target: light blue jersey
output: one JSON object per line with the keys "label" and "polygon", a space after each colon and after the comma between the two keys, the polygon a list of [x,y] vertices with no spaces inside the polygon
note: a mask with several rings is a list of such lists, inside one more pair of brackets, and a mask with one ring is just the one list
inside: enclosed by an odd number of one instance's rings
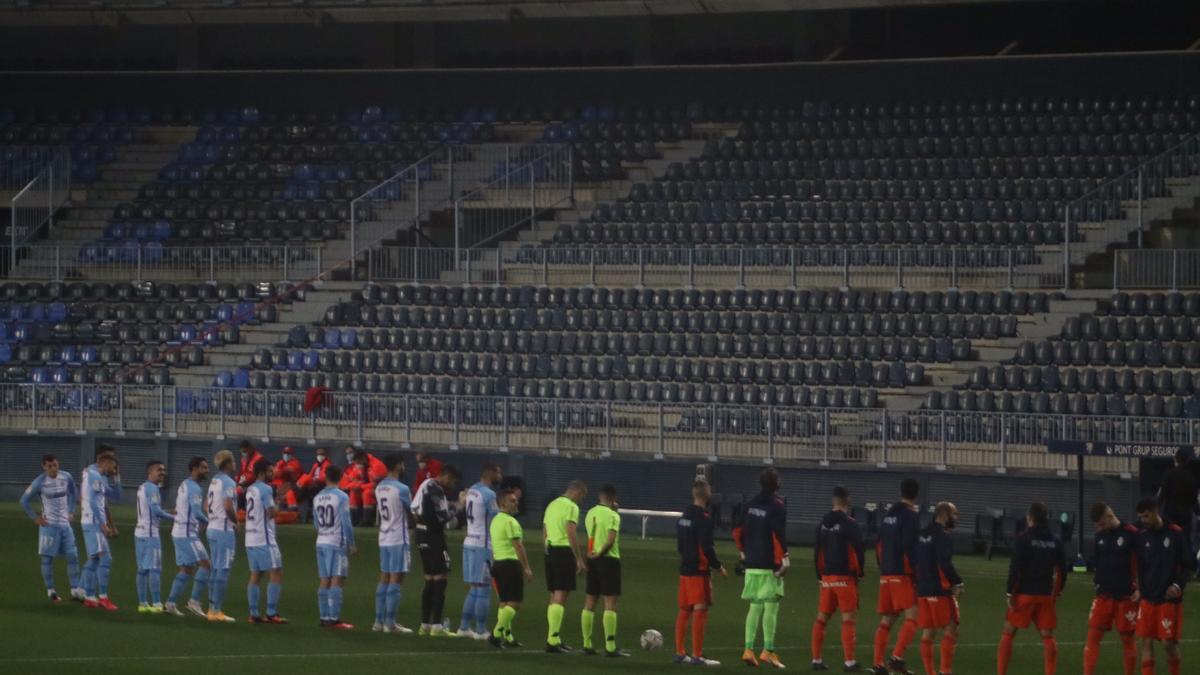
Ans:
{"label": "light blue jersey", "polygon": [[250,571],[259,572],[282,568],[282,555],[277,541],[274,516],[276,507],[271,486],[262,481],[257,481],[246,489],[246,527],[245,542]]}
{"label": "light blue jersey", "polygon": [[199,537],[200,523],[208,521],[202,509],[203,491],[197,482],[189,477],[180,484],[176,497],[174,523],[171,533],[175,549],[176,564],[181,567],[191,567],[208,558],[208,553]]}
{"label": "light blue jersey", "polygon": [[378,507],[379,521],[378,541],[380,552],[380,567],[382,572],[391,574],[408,573],[410,564],[410,542],[409,519],[412,506],[411,490],[407,486],[392,478],[384,478],[376,487],[375,494]]}
{"label": "light blue jersey", "polygon": [[208,516],[208,525],[206,533],[209,544],[213,569],[218,570],[227,570],[232,568],[236,551],[235,520],[231,519],[226,508],[227,501],[231,501],[236,506],[236,483],[229,475],[219,472],[212,480],[208,488],[206,500],[206,512]]}
{"label": "light blue jersey", "polygon": [[104,557],[109,555],[109,545],[105,530],[107,523],[107,504],[109,499],[119,499],[122,492],[118,482],[102,475],[97,465],[93,464],[85,470],[80,488],[81,524],[86,551],[89,557],[99,556]]}
{"label": "light blue jersey", "polygon": [[467,531],[464,539],[462,556],[463,578],[466,583],[478,585],[490,583],[490,525],[492,520],[499,511],[495,492],[491,487],[483,483],[475,483],[466,493],[464,510],[467,523]]}
{"label": "light blue jersey", "polygon": [[26,514],[33,520],[39,517],[32,507],[32,499],[41,497],[41,516],[47,522],[39,527],[38,553],[43,556],[64,556],[73,557],[77,555],[76,541],[69,522],[78,502],[78,489],[70,473],[59,471],[55,477],[51,478],[44,473],[38,476],[21,496],[20,503]]}
{"label": "light blue jersey", "polygon": [[138,570],[162,570],[162,550],[159,525],[161,521],[174,521],[174,516],[162,509],[160,487],[156,484],[146,480],[137,490],[137,524],[135,528],[135,548]]}
{"label": "light blue jersey", "polygon": [[354,536],[350,512],[348,495],[343,491],[334,487],[327,487],[314,498],[313,505],[314,522],[317,532],[317,550],[318,576],[322,578],[345,577],[348,573],[348,549],[354,545]]}

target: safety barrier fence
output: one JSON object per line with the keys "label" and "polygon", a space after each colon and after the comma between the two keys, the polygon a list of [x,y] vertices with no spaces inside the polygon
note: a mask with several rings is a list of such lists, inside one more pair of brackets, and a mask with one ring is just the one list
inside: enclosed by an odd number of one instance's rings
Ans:
{"label": "safety barrier fence", "polygon": [[1200,288],[1200,249],[1120,249],[1115,252],[1113,271],[1113,291],[1123,289],[1160,289],[1179,290]]}
{"label": "safety barrier fence", "polygon": [[200,282],[232,279],[286,281],[309,279],[319,273],[324,265],[324,247],[318,244],[200,246],[166,246],[156,243],[123,242],[111,244],[91,243],[80,246],[28,245],[18,247],[16,251],[18,264],[7,276],[13,278],[65,281],[83,279],[91,281],[144,280],[186,282]]}
{"label": "safety barrier fence", "polygon": [[[875,466],[904,465],[1063,472],[1073,468],[1069,458],[1048,454],[1043,446],[1051,439],[1140,443],[1194,443],[1200,439],[1200,419],[875,409],[810,408],[699,403],[612,401],[326,391],[321,406],[305,411],[306,391],[203,388],[172,386],[68,384],[0,384],[0,428],[18,433],[147,434],[171,437],[293,439],[315,443],[359,443],[364,445],[473,447],[600,456],[623,454],[648,457],[771,463],[797,461]],[[1092,461],[1088,470],[1126,475],[1136,471],[1136,460],[1106,456]]]}
{"label": "safety barrier fence", "polygon": [[53,226],[54,214],[68,201],[71,184],[71,160],[69,148],[55,148],[45,159],[39,170],[22,186],[15,193],[10,199],[9,256],[9,268],[15,267],[18,247],[26,243],[44,225]]}

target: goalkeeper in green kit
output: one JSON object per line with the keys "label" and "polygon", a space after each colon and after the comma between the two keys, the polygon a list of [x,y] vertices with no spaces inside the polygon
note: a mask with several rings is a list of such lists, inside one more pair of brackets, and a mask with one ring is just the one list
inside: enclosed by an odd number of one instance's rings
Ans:
{"label": "goalkeeper in green kit", "polygon": [[[745,570],[745,577],[742,598],[750,603],[745,626],[745,641],[742,662],[755,667],[761,665],[782,669],[784,665],[777,656],[775,640],[780,602],[784,595],[784,577],[790,565],[786,545],[786,508],[782,499],[776,495],[780,486],[779,476],[774,469],[765,469],[760,477],[761,492],[746,505],[740,525],[734,531],[734,536]],[[756,657],[754,653],[760,621],[764,636],[764,650]]]}

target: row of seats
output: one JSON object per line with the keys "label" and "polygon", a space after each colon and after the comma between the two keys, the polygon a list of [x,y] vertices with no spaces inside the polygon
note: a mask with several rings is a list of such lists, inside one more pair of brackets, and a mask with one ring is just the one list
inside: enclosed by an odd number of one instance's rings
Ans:
{"label": "row of seats", "polygon": [[10,314],[16,305],[62,301],[107,302],[187,301],[222,302],[263,300],[278,295],[283,302],[290,302],[292,298],[303,299],[305,290],[288,284],[276,284],[268,281],[231,283],[227,282],[181,283],[145,281],[125,283],[95,282],[9,282],[0,283],[0,303],[13,303],[0,305],[0,317],[21,318]]}
{"label": "row of seats", "polygon": [[[908,134],[905,129],[895,129],[893,133],[865,134],[870,127],[845,128],[846,136],[821,138],[817,129],[818,125],[793,124],[784,129],[768,127],[768,139],[758,138],[753,125],[745,126],[749,136],[708,140],[701,155],[706,159],[744,160],[749,159],[835,158],[990,157],[1020,157],[1157,154],[1183,140],[1187,132],[1164,133],[1135,131],[1070,129],[1065,120],[1056,128],[1051,119],[1043,119],[1042,127],[1011,130],[964,128],[972,123],[968,120],[943,121],[943,128],[936,134]],[[785,131],[785,136],[775,136],[778,131]]]}
{"label": "row of seats", "polygon": [[1110,342],[1102,340],[1088,341],[1074,341],[1064,340],[1054,341],[1024,342],[1019,346],[1012,362],[1023,365],[1101,365],[1143,367],[1179,367],[1200,368],[1200,342],[1195,342],[1189,330],[1194,324],[1185,320],[1178,323],[1189,328],[1188,336],[1175,335],[1176,342],[1166,342],[1153,338]]}
{"label": "row of seats", "polygon": [[[367,283],[353,300],[369,305],[427,306],[439,310],[444,308],[549,309],[670,310],[796,312],[884,312],[1023,315],[1045,313],[1050,301],[1061,297],[1043,292],[981,291],[910,291],[800,289],[680,289],[505,286],[458,286]],[[0,287],[0,300],[5,294]]]}
{"label": "row of seats", "polygon": [[1061,243],[1063,227],[1061,223],[1019,222],[876,222],[854,223],[826,222],[710,222],[698,219],[690,222],[681,217],[677,222],[588,222],[559,224],[550,245],[563,247],[576,246],[634,246],[652,244],[681,247],[718,246],[745,248],[835,246],[890,246],[894,245],[977,246],[1030,246]]}
{"label": "row of seats", "polygon": [[569,143],[607,142],[612,143],[650,141],[674,141],[691,138],[693,134],[691,124],[685,120],[642,122],[582,121],[550,122],[544,126],[542,139],[547,142],[554,143],[564,142]]}
{"label": "row of seats", "polygon": [[325,323],[331,326],[449,329],[472,331],[563,331],[566,335],[581,334],[577,339],[600,340],[607,333],[660,333],[664,341],[669,333],[695,335],[707,334],[715,340],[790,335],[858,335],[867,336],[985,338],[1016,337],[1018,328],[1017,316],[916,313],[824,313],[818,314],[678,311],[664,310],[499,310],[468,308],[423,309],[419,308],[336,305],[326,309]]}
{"label": "row of seats", "polygon": [[180,323],[175,321],[153,322],[128,320],[124,321],[107,320],[98,322],[84,321],[77,323],[19,323],[10,328],[0,321],[0,348],[14,342],[13,348],[18,359],[24,361],[52,358],[58,345],[85,345],[109,343],[118,345],[149,344],[160,344],[201,340],[208,346],[217,346],[238,342],[240,321],[223,325],[214,320],[191,323]]}
{"label": "row of seats", "polygon": [[[1139,164],[1143,158],[1134,155],[1076,156],[941,158],[867,158],[728,160],[692,158],[685,163],[674,163],[668,166],[664,178],[671,181],[786,180],[964,180],[982,179],[1071,180],[1095,183],[1102,179],[1112,177]],[[1182,158],[1172,162],[1171,167],[1179,171],[1196,167],[1193,160]],[[1152,181],[1151,188],[1160,184]]]}
{"label": "row of seats", "polygon": [[255,301],[212,303],[201,301],[189,301],[178,298],[162,301],[157,298],[148,298],[140,302],[84,301],[55,302],[47,304],[31,303],[0,304],[0,319],[18,322],[71,323],[99,323],[111,321],[140,323],[177,321],[182,322],[215,320],[225,322],[238,320],[274,322],[278,309],[273,305],[257,306]]}
{"label": "row of seats", "polygon": [[[719,178],[667,178],[647,183],[634,183],[626,197],[632,202],[743,200],[768,197],[786,197],[801,200],[889,200],[1046,199],[1060,200],[1076,198],[1089,189],[1092,182],[1086,179],[1036,179],[972,178],[841,180],[774,178]],[[601,203],[596,206],[591,217],[595,220],[611,220],[609,204]],[[1161,189],[1161,181],[1149,180],[1143,186],[1144,196],[1150,188]]]}
{"label": "row of seats", "polygon": [[[167,386],[173,383],[170,373],[170,367],[179,367],[183,363],[173,363],[168,366],[153,366],[143,367],[139,364],[112,367],[83,365],[70,367],[44,368],[29,368],[13,365],[0,370],[4,382],[12,384],[28,383],[58,385],[132,385]],[[89,400],[102,394],[94,389],[90,392],[81,389],[66,388],[50,395],[59,397],[59,403],[38,406],[42,411],[55,409],[65,400],[78,400],[79,392],[84,391]],[[113,401],[112,409],[120,408],[119,402]],[[113,389],[110,394],[117,397],[117,392]]]}
{"label": "row of seats", "polygon": [[490,140],[496,135],[491,124],[431,124],[417,121],[405,122],[380,120],[360,123],[315,122],[311,123],[275,123],[218,127],[206,125],[197,130],[195,142],[201,144],[318,144],[443,142],[449,139],[467,137],[473,140]]}
{"label": "row of seats", "polygon": [[386,351],[295,351],[262,349],[253,356],[251,365],[259,370],[432,375],[619,380],[641,380],[776,384],[837,384],[884,388],[900,388],[924,384],[924,367],[919,364],[906,365],[900,361],[881,363],[865,360],[852,360],[767,363],[761,360],[702,360],[687,358],[625,356],[587,357],[536,355],[513,356],[487,353],[406,352],[402,354]]}
{"label": "row of seats", "polygon": [[[202,246],[208,244],[271,244],[276,246],[239,249],[224,249],[228,251],[237,250],[236,261],[273,262],[282,258],[282,245],[290,243],[297,244],[328,241],[341,237],[341,219],[335,215],[327,220],[281,222],[271,219],[253,222],[196,220],[176,220],[168,224],[170,234],[165,243],[173,245],[162,250],[162,260],[174,262],[194,261],[203,265],[210,254],[207,248],[187,250],[179,246]],[[91,242],[95,249],[83,248],[81,262],[87,262],[119,256],[106,242]],[[135,221],[125,226],[136,228],[151,221],[139,222]],[[318,210],[315,215],[320,217],[329,212]],[[164,242],[147,242],[151,245]]]}
{"label": "row of seats", "polygon": [[[140,186],[138,197],[145,200],[190,198],[229,199],[262,198],[316,199],[326,194],[337,196],[342,185],[349,184],[357,188],[363,181],[378,183],[394,175],[399,170],[395,161],[367,161],[355,163],[315,164],[266,163],[227,163],[192,166],[182,170],[176,165],[168,166],[160,175],[161,181]],[[255,185],[247,185],[247,181],[253,181]]]}
{"label": "row of seats", "polygon": [[739,138],[787,138],[797,136],[831,138],[866,136],[943,136],[954,135],[1007,136],[1055,133],[1076,133],[1111,134],[1125,132],[1175,131],[1196,128],[1200,111],[1188,108],[1182,103],[1155,109],[1098,109],[999,111],[934,109],[931,102],[912,102],[903,111],[893,106],[889,110],[877,104],[831,104],[828,115],[805,115],[801,109],[760,108],[739,120]]}
{"label": "row of seats", "polygon": [[[1002,393],[966,391],[960,392],[951,390],[946,392],[930,392],[924,404],[929,410],[1029,413],[1064,415],[1102,415],[1140,417],[1200,419],[1200,396],[1194,395],[1186,397],[1136,394],[1132,395],[1068,393]],[[1063,432],[1061,428],[1051,430],[1050,438],[1061,439]],[[1021,437],[1022,441],[1041,444],[1038,440]],[[1050,420],[1057,426],[1058,420]]]}
{"label": "row of seats", "polygon": [[1057,366],[1007,367],[998,365],[993,367],[979,366],[973,371],[967,383],[960,385],[960,389],[1064,392],[1101,393],[1181,395],[1186,396],[1196,393],[1193,383],[1193,370],[1142,370],[1107,368],[1065,368],[1060,370]]}
{"label": "row of seats", "polygon": [[474,330],[363,329],[295,326],[291,329],[283,347],[323,350],[345,349],[448,352],[466,351],[484,353],[634,356],[640,355],[801,360],[838,358],[940,362],[969,360],[973,355],[970,340],[949,338],[847,337],[842,331],[828,330],[833,337],[788,337],[738,334],[714,335],[710,332],[691,334],[608,333]]}
{"label": "row of seats", "polygon": [[997,268],[1044,263],[1044,257],[1034,249],[1027,247],[942,247],[928,246],[914,249],[905,247],[870,248],[842,247],[799,248],[762,246],[750,249],[734,246],[721,246],[645,248],[641,245],[609,244],[582,247],[577,244],[550,243],[540,247],[523,247],[515,252],[511,262],[524,265],[625,266],[632,271],[645,266],[677,266],[676,272],[684,272],[687,266],[724,266],[733,271],[737,268],[775,267],[775,272],[784,273],[791,268],[822,268],[826,274],[843,274],[847,267],[885,267],[878,273],[894,275],[899,264],[911,272],[914,267],[949,269]]}
{"label": "row of seats", "polygon": [[1096,315],[1125,316],[1157,316],[1161,315],[1176,316],[1183,315],[1195,317],[1200,315],[1200,293],[1182,293],[1174,292],[1138,293],[1116,292],[1110,299],[1099,301]]}
{"label": "row of seats", "polygon": [[[798,201],[777,199],[768,201],[740,200],[653,202],[630,203],[627,207],[618,202],[609,208],[611,221],[645,223],[717,223],[738,221],[742,223],[793,222],[815,222],[826,227],[830,223],[864,223],[864,227],[889,223],[1010,223],[1014,222],[1059,224],[1065,207],[1057,200],[974,200],[858,201],[832,200]],[[1097,219],[1109,218],[1111,214],[1104,212]]]}
{"label": "row of seats", "polygon": [[1109,341],[1156,340],[1166,341],[1177,340],[1189,340],[1200,333],[1200,321],[1194,313],[1187,316],[1159,317],[1143,316],[1137,318],[1130,316],[1120,317],[1097,317],[1089,315],[1068,318],[1059,334],[1061,338],[1068,341],[1093,340]]}
{"label": "row of seats", "polygon": [[0,344],[0,364],[7,364],[39,367],[31,369],[31,381],[40,383],[70,381],[61,379],[54,367],[133,365],[156,361],[161,357],[167,366],[185,368],[204,364],[203,350],[200,345],[183,346],[165,342],[161,345],[150,345],[140,347],[124,343],[120,345],[67,345],[60,347],[43,346],[39,349],[23,347],[13,352],[8,345]]}
{"label": "row of seats", "polygon": [[430,396],[510,396],[510,405],[518,405],[521,399],[553,398],[581,400],[711,404],[873,408],[879,405],[878,390],[872,389],[780,385],[634,382],[621,381],[478,378],[368,374],[271,372],[224,371],[217,376],[215,386],[236,389],[265,389],[303,392],[313,387],[323,387],[332,391]]}
{"label": "row of seats", "polygon": [[[347,200],[296,200],[290,201],[279,199],[260,201],[252,199],[239,201],[223,200],[180,200],[146,201],[120,205],[114,210],[113,222],[146,221],[232,221],[236,223],[267,222],[305,222],[316,223],[327,222],[340,223],[349,221],[350,211]],[[369,217],[371,213],[368,209],[363,212]]]}

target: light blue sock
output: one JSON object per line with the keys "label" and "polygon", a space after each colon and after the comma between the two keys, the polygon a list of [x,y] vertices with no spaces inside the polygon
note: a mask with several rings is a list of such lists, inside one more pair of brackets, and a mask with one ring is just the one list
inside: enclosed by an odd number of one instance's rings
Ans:
{"label": "light blue sock", "polygon": [[490,610],[490,589],[486,586],[477,587],[478,595],[475,606],[475,621],[477,633],[488,633],[487,628],[487,621]]}
{"label": "light blue sock", "polygon": [[136,585],[138,604],[142,605],[147,603],[148,585],[148,570],[137,570]]}
{"label": "light blue sock", "polygon": [[187,572],[181,569],[175,577],[168,595],[167,603],[176,603],[183,591],[190,576]]}
{"label": "light blue sock", "polygon": [[210,610],[217,612],[221,611],[226,585],[228,570],[214,570],[209,583],[209,602]]}
{"label": "light blue sock", "polygon": [[318,589],[318,595],[319,617],[322,620],[327,620],[330,618],[329,613],[329,589],[320,587]]}
{"label": "light blue sock", "polygon": [[105,555],[99,559],[97,574],[97,580],[98,592],[101,597],[106,597],[108,593],[109,581],[111,572],[112,562],[111,556]]}
{"label": "light blue sock", "polygon": [[200,567],[197,571],[194,580],[191,599],[199,602],[207,589],[211,573],[208,568]]}
{"label": "light blue sock", "polygon": [[92,598],[96,597],[96,575],[99,562],[96,557],[89,557],[85,563],[82,575],[82,582],[85,593],[88,598]]}
{"label": "light blue sock", "polygon": [[386,593],[385,618],[384,623],[390,625],[395,624],[395,619],[401,596],[401,584],[388,584]]}
{"label": "light blue sock", "polygon": [[80,577],[81,575],[80,564],[79,559],[77,554],[72,553],[68,555],[67,560],[69,581],[73,589],[74,588],[79,588],[81,581]]}
{"label": "light blue sock", "polygon": [[156,569],[148,570],[148,577],[147,582],[150,599],[152,603],[157,604],[161,602],[161,571]]}
{"label": "light blue sock", "polygon": [[463,603],[459,628],[460,631],[471,630],[471,623],[474,617],[477,597],[475,590],[475,586],[470,586]]}
{"label": "light blue sock", "polygon": [[335,620],[339,619],[343,601],[343,589],[340,587],[334,587],[330,586],[329,593],[330,618]]}
{"label": "light blue sock", "polygon": [[278,612],[278,603],[281,592],[281,584],[272,582],[268,584],[267,593],[267,616],[275,616]]}
{"label": "light blue sock", "polygon": [[55,590],[54,583],[53,556],[43,555],[40,558],[40,567],[42,575],[47,591]]}
{"label": "light blue sock", "polygon": [[259,600],[260,590],[258,584],[252,584],[247,586],[247,595],[249,611],[249,615],[253,617],[259,616]]}
{"label": "light blue sock", "polygon": [[389,584],[381,582],[377,584],[375,595],[375,622],[380,624],[385,623],[387,595]]}

